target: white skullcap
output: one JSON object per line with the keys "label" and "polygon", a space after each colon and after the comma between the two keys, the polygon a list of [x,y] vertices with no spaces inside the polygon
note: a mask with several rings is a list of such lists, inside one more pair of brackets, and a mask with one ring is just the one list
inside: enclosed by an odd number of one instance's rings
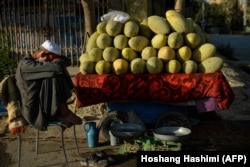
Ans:
{"label": "white skullcap", "polygon": [[55,54],[60,55],[61,55],[61,49],[59,45],[49,40],[47,40],[40,46],[42,47],[48,51]]}

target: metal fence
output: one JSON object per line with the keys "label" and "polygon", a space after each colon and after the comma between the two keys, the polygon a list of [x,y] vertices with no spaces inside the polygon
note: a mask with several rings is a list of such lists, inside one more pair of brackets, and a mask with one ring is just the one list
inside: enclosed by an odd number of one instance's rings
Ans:
{"label": "metal fence", "polygon": [[[72,65],[78,65],[78,59],[83,51],[85,34],[84,27],[84,16],[82,6],[80,0],[0,0],[0,5],[1,9],[0,14],[0,34],[3,34],[2,42],[11,46],[11,50],[12,56],[22,56],[31,53],[39,47],[39,46],[44,40],[49,39],[59,43],[62,49],[62,54],[70,58]],[[98,23],[100,16],[106,13],[108,8],[109,2],[108,0],[93,0],[95,7],[95,18]]]}

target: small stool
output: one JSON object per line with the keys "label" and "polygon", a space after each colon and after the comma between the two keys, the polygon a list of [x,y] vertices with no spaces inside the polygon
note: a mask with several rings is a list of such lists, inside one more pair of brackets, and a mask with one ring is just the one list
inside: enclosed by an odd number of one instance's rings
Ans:
{"label": "small stool", "polygon": [[[70,128],[72,125],[73,127],[74,139],[76,147],[78,154],[80,154],[78,145],[76,135],[75,125],[72,124],[66,121],[53,121],[48,123],[48,126],[56,126],[60,131],[61,136],[61,140],[62,150],[64,154],[66,164],[68,167],[68,161],[65,149],[64,142],[64,133],[65,129]],[[22,134],[18,133],[18,167],[20,167],[21,153],[21,146],[22,144],[21,135]],[[38,154],[39,132],[39,130],[37,130],[36,139],[36,154]]]}

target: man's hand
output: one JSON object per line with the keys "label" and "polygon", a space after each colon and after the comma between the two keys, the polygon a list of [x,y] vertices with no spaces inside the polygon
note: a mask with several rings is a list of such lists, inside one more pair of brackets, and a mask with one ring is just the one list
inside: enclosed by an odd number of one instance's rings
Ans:
{"label": "man's hand", "polygon": [[32,58],[36,59],[40,57],[42,55],[40,54],[44,54],[42,53],[44,52],[37,50],[32,54]]}
{"label": "man's hand", "polygon": [[35,51],[32,55],[33,58],[38,61],[46,61],[47,57],[45,54],[45,51],[41,50],[36,50],[38,51]]}
{"label": "man's hand", "polygon": [[53,61],[59,59],[61,57],[59,55],[51,54],[50,53],[47,57],[47,61]]}
{"label": "man's hand", "polygon": [[42,50],[37,50],[39,51],[35,51],[32,56],[35,60],[40,61],[52,61],[58,59],[59,59],[60,56],[52,53],[47,53],[46,51]]}

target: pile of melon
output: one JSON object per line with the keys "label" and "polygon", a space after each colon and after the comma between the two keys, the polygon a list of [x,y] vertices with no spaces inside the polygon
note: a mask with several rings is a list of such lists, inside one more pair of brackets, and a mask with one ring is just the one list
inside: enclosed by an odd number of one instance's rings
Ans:
{"label": "pile of melon", "polygon": [[208,42],[206,33],[190,18],[186,18],[182,15],[174,10],[168,10],[166,13],[166,18],[155,15],[149,17],[140,22],[134,19],[130,19],[124,23],[112,20],[100,22],[97,26],[95,31],[90,37],[86,46],[86,52],[80,56],[80,72],[83,74],[124,74],[128,73],[139,74],[148,73],[152,74],[165,73],[184,73],[188,74],[195,73],[213,73],[220,70],[223,64],[223,60],[221,57],[215,56],[216,48],[213,44]]}

